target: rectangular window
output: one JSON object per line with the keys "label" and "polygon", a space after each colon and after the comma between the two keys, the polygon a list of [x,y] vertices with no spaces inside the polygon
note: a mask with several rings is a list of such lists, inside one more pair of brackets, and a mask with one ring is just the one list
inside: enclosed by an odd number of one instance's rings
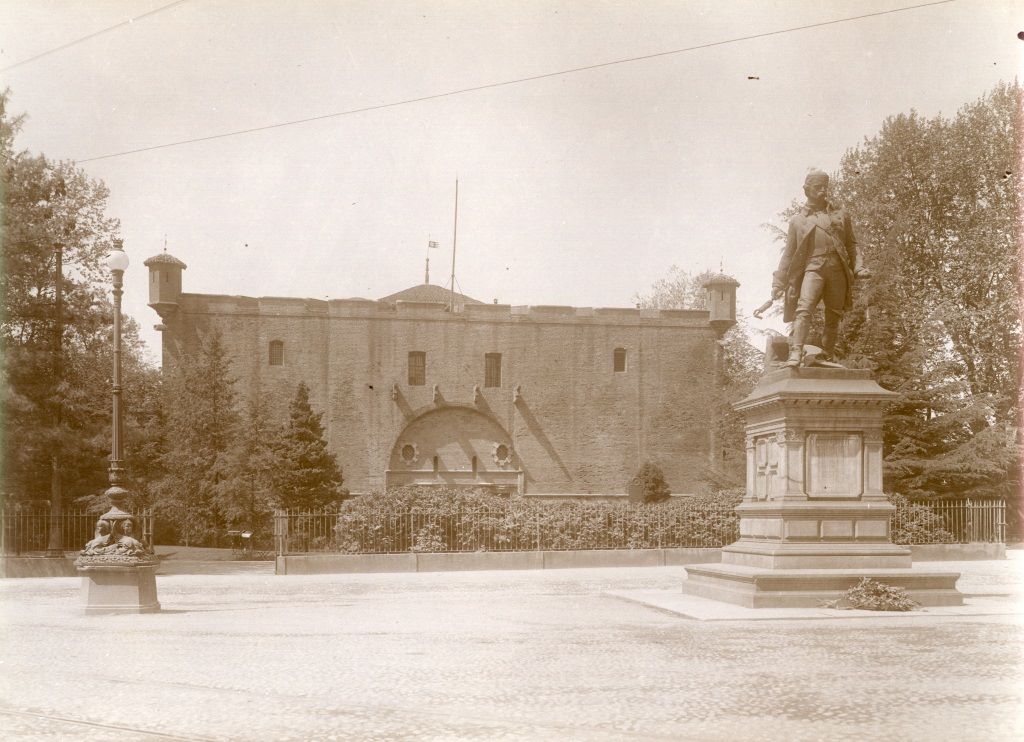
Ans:
{"label": "rectangular window", "polygon": [[501,353],[487,353],[485,356],[485,387],[501,387]]}
{"label": "rectangular window", "polygon": [[283,365],[283,341],[276,340],[269,342],[269,365],[274,366],[278,366]]}
{"label": "rectangular window", "polygon": [[411,386],[421,386],[426,384],[426,353],[418,351],[408,352],[408,384]]}
{"label": "rectangular window", "polygon": [[627,364],[626,365],[627,357],[626,350],[623,348],[616,348],[613,352],[613,370],[617,373],[622,373],[626,372]]}

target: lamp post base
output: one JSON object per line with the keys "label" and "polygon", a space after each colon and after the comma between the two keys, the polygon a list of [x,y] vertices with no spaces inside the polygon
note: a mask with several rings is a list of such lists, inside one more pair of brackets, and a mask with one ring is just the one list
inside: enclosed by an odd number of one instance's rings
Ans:
{"label": "lamp post base", "polygon": [[86,614],[129,614],[159,612],[160,606],[157,597],[155,574],[157,563],[145,562],[136,565],[92,564],[81,564],[82,558],[75,563],[82,578],[82,601]]}

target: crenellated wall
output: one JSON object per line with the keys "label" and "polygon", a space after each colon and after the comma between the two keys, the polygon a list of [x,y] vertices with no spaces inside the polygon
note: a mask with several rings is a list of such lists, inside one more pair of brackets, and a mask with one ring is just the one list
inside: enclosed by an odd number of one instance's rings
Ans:
{"label": "crenellated wall", "polygon": [[[440,303],[221,296],[182,293],[175,311],[164,319],[164,364],[171,364],[179,354],[193,352],[202,336],[218,328],[233,360],[232,368],[241,394],[264,393],[273,414],[283,415],[299,381],[308,384],[314,408],[322,412],[330,446],[343,468],[346,486],[355,493],[382,488],[404,430],[427,412],[446,407],[463,408],[483,415],[507,434],[514,456],[502,470],[519,472],[520,489],[531,494],[616,494],[625,492],[627,481],[645,459],[661,465],[674,492],[691,492],[710,455],[716,333],[705,311],[468,304],[454,314]],[[408,385],[408,352],[426,352],[426,385]],[[485,353],[502,353],[500,388],[484,387]],[[496,466],[491,456],[480,456],[478,441],[439,466],[463,469],[471,447],[484,469]],[[439,453],[421,449],[415,463],[396,465],[426,468],[433,455],[455,450],[450,442],[436,444]],[[269,366],[269,343],[274,340],[284,341],[283,365]],[[614,349],[626,349],[626,371],[613,371]]]}

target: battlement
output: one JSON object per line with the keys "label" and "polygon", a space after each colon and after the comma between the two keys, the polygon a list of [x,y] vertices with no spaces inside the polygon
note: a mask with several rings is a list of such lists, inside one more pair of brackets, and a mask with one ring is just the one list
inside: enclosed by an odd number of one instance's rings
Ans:
{"label": "battlement", "polygon": [[708,327],[710,314],[708,310],[668,309],[644,309],[624,307],[577,307],[562,305],[466,304],[450,311],[448,305],[443,302],[398,300],[392,303],[358,298],[324,300],[288,297],[256,297],[200,294],[182,294],[180,300],[182,310],[187,313],[200,314],[335,318],[416,319],[450,322],[511,322],[596,324],[603,325]]}

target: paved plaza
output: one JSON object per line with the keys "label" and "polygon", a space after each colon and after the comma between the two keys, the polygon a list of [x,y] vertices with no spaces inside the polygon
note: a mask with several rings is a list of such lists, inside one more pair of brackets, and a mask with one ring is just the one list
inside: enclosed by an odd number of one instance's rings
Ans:
{"label": "paved plaza", "polygon": [[81,612],[78,578],[10,579],[0,582],[0,738],[23,740],[195,739],[200,740],[813,740],[1007,740],[1024,738],[1024,611],[1024,552],[1011,551],[1006,561],[921,563],[920,568],[959,571],[969,610],[958,614],[869,615],[808,609],[784,615],[728,611],[689,617],[678,594],[682,567],[274,577],[268,564],[222,564],[201,574],[158,574],[161,614],[88,617]]}

